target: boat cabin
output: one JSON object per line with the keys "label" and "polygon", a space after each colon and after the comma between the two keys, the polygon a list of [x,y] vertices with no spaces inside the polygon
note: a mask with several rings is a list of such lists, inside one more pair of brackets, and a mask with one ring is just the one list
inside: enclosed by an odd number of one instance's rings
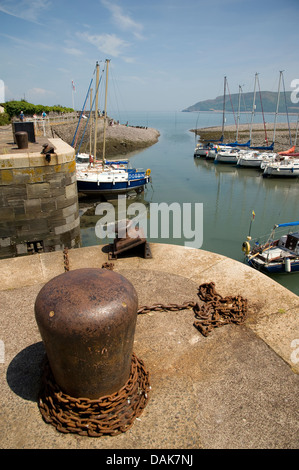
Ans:
{"label": "boat cabin", "polygon": [[89,164],[90,160],[89,154],[78,154],[76,157],[76,163],[78,163]]}
{"label": "boat cabin", "polygon": [[295,232],[291,234],[288,234],[286,237],[285,244],[285,248],[296,253],[297,254],[299,254],[299,232]]}

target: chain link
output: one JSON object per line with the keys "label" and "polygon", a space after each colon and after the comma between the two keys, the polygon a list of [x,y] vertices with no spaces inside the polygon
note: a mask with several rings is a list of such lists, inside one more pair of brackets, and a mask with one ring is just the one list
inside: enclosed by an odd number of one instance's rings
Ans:
{"label": "chain link", "polygon": [[[195,316],[194,326],[200,331],[202,335],[206,336],[215,328],[231,323],[239,324],[244,323],[247,313],[247,300],[240,296],[232,296],[222,297],[215,289],[215,282],[201,284],[198,289],[198,297],[203,304],[201,306],[199,302],[187,301],[181,304],[162,304],[158,303],[153,305],[140,307],[137,312],[139,314],[148,314],[154,311],[178,311],[188,309],[193,309]],[[65,271],[69,271],[68,249],[64,248],[64,261]],[[102,268],[113,270],[115,264],[106,262],[102,264]]]}
{"label": "chain link", "polygon": [[69,261],[68,253],[68,249],[66,246],[63,251],[64,264],[64,268],[65,272],[69,271],[70,270]]}
{"label": "chain link", "polygon": [[98,399],[78,398],[71,397],[60,390],[54,379],[47,359],[45,360],[42,381],[42,387],[39,397],[39,408],[43,418],[46,423],[51,424],[59,431],[63,433],[76,433],[82,436],[97,437],[108,435],[114,436],[127,431],[133,425],[136,418],[140,416],[148,401],[150,388],[149,379],[149,373],[145,370],[144,363],[133,352],[132,359],[130,377],[124,386],[117,392],[111,395],[103,396]]}
{"label": "chain link", "polygon": [[231,323],[240,324],[244,322],[247,314],[247,300],[242,298],[241,296],[231,296],[223,297],[215,291],[215,283],[211,282],[202,284],[198,287],[198,297],[202,303],[191,301],[180,304],[155,304],[151,306],[144,306],[139,308],[137,312],[139,314],[148,314],[153,311],[178,311],[186,309],[193,309],[196,318],[193,324],[205,337],[215,328]]}

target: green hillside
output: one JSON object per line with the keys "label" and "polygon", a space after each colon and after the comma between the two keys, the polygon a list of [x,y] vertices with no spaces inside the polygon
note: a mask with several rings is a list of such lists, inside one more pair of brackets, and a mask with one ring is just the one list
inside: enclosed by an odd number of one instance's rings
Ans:
{"label": "green hillside", "polygon": [[[256,107],[256,112],[262,112],[262,110],[266,113],[275,113],[277,104],[277,92],[262,91],[261,94],[257,91],[255,103]],[[185,112],[214,111],[223,111],[223,95],[217,97],[214,99],[200,101],[193,105],[181,111]],[[281,91],[280,96],[279,113],[299,113],[299,103],[297,104],[292,103],[291,98],[291,92],[286,92],[285,96]],[[252,111],[254,93],[251,92],[241,94],[240,107],[240,111],[243,112],[245,111],[250,112]],[[237,113],[238,107],[239,93],[226,96],[225,106],[226,112],[233,112]],[[286,103],[287,105],[287,112],[286,109]]]}

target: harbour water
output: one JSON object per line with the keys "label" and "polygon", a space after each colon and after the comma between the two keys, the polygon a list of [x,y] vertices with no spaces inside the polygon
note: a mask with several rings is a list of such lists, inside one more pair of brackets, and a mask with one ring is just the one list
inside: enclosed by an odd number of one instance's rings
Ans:
{"label": "harbour water", "polygon": [[[203,241],[201,247],[204,250],[215,252],[243,262],[242,244],[249,233],[252,211],[256,212],[251,227],[252,238],[268,234],[275,224],[299,220],[298,202],[299,190],[299,179],[264,179],[260,170],[239,168],[233,165],[216,163],[193,157],[196,142],[195,135],[189,130],[202,127],[220,126],[222,122],[222,113],[144,112],[130,112],[120,122],[128,121],[130,125],[152,127],[160,131],[159,142],[153,146],[130,156],[130,162],[134,167],[151,169],[152,183],[148,185],[144,193],[126,201],[129,206],[133,202],[141,202],[148,208],[154,203],[178,203],[182,207],[185,202],[194,207],[196,203],[203,203]],[[99,239],[96,234],[95,227],[100,216],[95,215],[96,206],[101,202],[100,198],[81,198],[80,203],[82,245],[87,246],[109,243],[107,239]],[[299,296],[299,273],[272,275],[275,280],[295,293]],[[185,245],[187,241],[182,229],[179,237],[174,233],[171,219],[169,235],[166,239],[158,233],[158,237],[153,238],[147,233],[148,240],[157,243],[169,243]],[[226,124],[234,124],[233,114],[227,114]],[[240,122],[246,124],[251,118],[243,114]],[[265,115],[266,122],[273,122],[275,115]],[[254,122],[262,122],[262,116],[256,115]],[[288,116],[291,122],[297,122],[297,116]],[[279,122],[286,122],[285,117],[279,116]],[[112,201],[117,210],[117,201]],[[195,219],[191,225],[195,228]],[[148,209],[148,219],[151,214]]]}

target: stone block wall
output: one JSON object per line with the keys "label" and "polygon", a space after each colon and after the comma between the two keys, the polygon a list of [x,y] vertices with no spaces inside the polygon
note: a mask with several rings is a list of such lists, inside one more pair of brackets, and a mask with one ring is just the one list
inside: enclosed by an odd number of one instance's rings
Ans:
{"label": "stone block wall", "polygon": [[65,247],[72,248],[80,248],[80,226],[78,196],[77,192],[75,154],[74,149],[60,139],[48,139],[54,147],[55,154],[51,154],[50,162],[46,161],[45,155],[38,153],[21,153],[6,155],[0,155],[0,259],[39,252],[45,252],[61,250]]}

